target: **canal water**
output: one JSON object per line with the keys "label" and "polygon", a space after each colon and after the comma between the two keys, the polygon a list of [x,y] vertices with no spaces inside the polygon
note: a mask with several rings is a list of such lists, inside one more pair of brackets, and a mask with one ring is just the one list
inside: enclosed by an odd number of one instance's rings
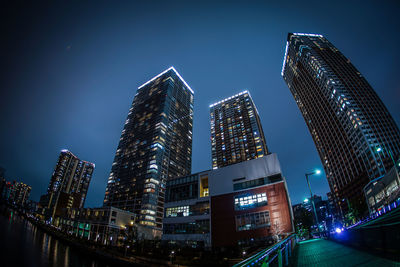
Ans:
{"label": "canal water", "polygon": [[38,267],[79,267],[112,267],[92,256],[84,253],[75,248],[71,247],[42,231],[30,222],[19,216],[14,212],[7,209],[1,208],[0,213],[0,266],[5,267],[17,267],[21,266]]}

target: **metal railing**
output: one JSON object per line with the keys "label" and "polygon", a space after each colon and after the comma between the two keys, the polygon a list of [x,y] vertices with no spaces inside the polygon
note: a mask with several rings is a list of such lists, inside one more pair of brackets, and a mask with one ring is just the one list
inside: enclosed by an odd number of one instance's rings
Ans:
{"label": "metal railing", "polygon": [[259,266],[266,267],[271,265],[280,267],[289,265],[289,257],[291,257],[296,244],[297,244],[297,234],[293,234],[276,244],[269,248],[265,249],[250,257],[234,265],[234,267],[240,267],[244,266],[248,267]]}

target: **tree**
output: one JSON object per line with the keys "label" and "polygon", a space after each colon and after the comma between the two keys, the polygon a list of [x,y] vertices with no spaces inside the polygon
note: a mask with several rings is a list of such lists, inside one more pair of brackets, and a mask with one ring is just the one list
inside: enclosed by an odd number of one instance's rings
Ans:
{"label": "tree", "polygon": [[271,228],[271,231],[273,235],[273,240],[274,238],[275,242],[279,242],[280,240],[280,234],[282,234],[283,230],[279,221],[277,220],[275,220]]}

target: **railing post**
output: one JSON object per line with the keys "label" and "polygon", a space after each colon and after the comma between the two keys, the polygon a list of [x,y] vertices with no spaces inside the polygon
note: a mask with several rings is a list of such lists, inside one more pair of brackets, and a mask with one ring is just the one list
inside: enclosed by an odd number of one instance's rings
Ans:
{"label": "railing post", "polygon": [[280,267],[284,266],[282,264],[282,249],[280,248],[278,248],[278,266]]}
{"label": "railing post", "polygon": [[289,245],[290,244],[286,243],[285,248],[285,266],[289,265],[289,261],[288,257],[289,251],[288,252],[289,248],[288,244]]}
{"label": "railing post", "polygon": [[269,259],[269,255],[267,255],[264,259],[262,264],[261,267],[268,267],[269,265],[268,261]]}

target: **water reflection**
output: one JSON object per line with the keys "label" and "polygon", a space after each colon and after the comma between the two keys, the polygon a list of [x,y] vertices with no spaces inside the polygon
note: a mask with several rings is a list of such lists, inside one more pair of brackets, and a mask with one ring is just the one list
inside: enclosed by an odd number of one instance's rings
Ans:
{"label": "water reflection", "polygon": [[1,254],[0,266],[5,267],[23,266],[36,267],[57,267],[55,266],[74,267],[82,266],[89,267],[107,267],[110,266],[92,256],[87,255],[80,251],[61,242],[55,238],[43,232],[34,225],[17,214],[9,211],[4,208],[0,208],[0,256]]}

